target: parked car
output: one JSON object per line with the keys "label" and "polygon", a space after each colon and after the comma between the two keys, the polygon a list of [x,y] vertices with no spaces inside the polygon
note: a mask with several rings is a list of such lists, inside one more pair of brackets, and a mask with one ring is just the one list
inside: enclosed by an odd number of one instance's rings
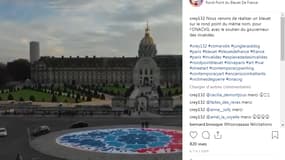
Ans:
{"label": "parked car", "polygon": [[4,137],[8,136],[8,133],[6,128],[0,128],[0,137]]}
{"label": "parked car", "polygon": [[46,134],[50,132],[50,128],[48,126],[44,125],[42,126],[41,126],[37,128],[35,128],[32,132],[32,136],[41,136]]}
{"label": "parked car", "polygon": [[77,122],[73,124],[69,127],[72,128],[81,128],[88,127],[88,123],[86,122]]}

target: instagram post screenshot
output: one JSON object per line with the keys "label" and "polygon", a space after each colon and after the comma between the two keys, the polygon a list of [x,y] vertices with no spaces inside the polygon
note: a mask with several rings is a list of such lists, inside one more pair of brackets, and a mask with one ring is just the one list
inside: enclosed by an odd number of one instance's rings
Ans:
{"label": "instagram post screenshot", "polygon": [[183,2],[183,85],[183,102],[184,106],[183,115],[183,158],[189,160],[232,159],[230,160],[284,159],[284,155],[281,150],[284,146],[284,73],[284,14],[278,6],[285,2],[278,1],[274,3],[264,0],[255,1],[251,0],[190,0],[190,2]]}

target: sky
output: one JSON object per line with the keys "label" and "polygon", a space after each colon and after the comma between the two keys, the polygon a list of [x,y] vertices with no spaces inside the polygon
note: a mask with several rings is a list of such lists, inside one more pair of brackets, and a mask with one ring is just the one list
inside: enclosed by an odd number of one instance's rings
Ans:
{"label": "sky", "polygon": [[0,0],[0,62],[5,63],[20,58],[29,59],[29,41],[40,41],[40,56],[89,56],[106,57],[137,56],[139,42],[143,37],[147,21],[149,23],[150,31],[157,46],[158,54],[162,55],[169,54],[182,54],[182,1],[178,0]]}

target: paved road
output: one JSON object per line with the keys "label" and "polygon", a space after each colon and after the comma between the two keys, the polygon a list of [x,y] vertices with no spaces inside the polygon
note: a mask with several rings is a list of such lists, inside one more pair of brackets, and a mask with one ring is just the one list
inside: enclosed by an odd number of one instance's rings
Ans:
{"label": "paved road", "polygon": [[[62,118],[54,117],[0,117],[0,127],[6,127],[8,131],[9,136],[7,137],[0,138],[0,160],[15,160],[17,153],[22,153],[24,160],[63,160],[45,155],[44,155],[34,150],[30,147],[28,143],[27,128],[33,128],[40,125],[47,125],[51,127],[52,131],[57,131],[65,129],[69,127],[73,123],[77,121],[84,121],[88,122],[90,126],[97,126],[116,125],[139,124],[142,119],[136,118],[115,118],[109,117],[105,118],[101,117],[100,118],[86,117],[60,117]],[[149,120],[150,124],[156,125],[177,126],[182,126],[182,117],[157,117],[155,118],[145,118],[145,120]]]}

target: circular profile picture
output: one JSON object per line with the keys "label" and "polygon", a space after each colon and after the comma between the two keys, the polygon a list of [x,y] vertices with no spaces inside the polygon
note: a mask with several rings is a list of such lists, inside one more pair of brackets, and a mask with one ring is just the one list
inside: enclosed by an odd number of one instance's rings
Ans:
{"label": "circular profile picture", "polygon": [[201,6],[203,2],[203,0],[189,0],[192,6],[197,7]]}

